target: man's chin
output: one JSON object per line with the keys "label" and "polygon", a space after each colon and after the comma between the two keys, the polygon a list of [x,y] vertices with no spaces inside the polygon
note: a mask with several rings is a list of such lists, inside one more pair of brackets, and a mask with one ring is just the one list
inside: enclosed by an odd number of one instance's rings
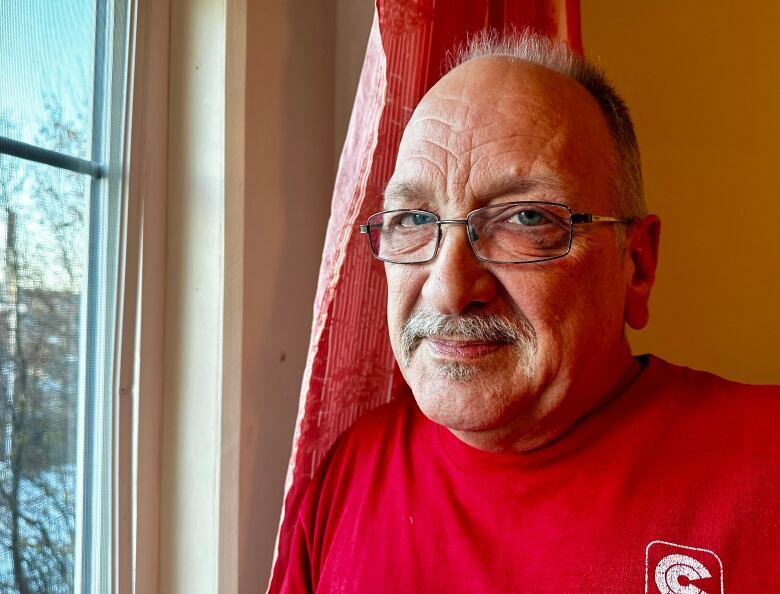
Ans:
{"label": "man's chin", "polygon": [[432,390],[446,394],[453,390],[472,389],[479,386],[487,381],[492,383],[498,378],[494,378],[495,365],[491,365],[488,361],[463,361],[433,358],[417,357],[409,366],[402,370],[407,382],[413,391],[420,390],[425,391]]}
{"label": "man's chin", "polygon": [[508,376],[506,371],[485,361],[473,362],[428,359],[423,362],[418,360],[405,370],[404,374],[407,382],[414,394],[429,402],[446,409],[451,408],[457,402],[470,402],[477,403],[504,384]]}
{"label": "man's chin", "polygon": [[430,420],[456,434],[466,433],[471,434],[493,431],[508,421],[506,417],[508,403],[486,401],[479,395],[462,390],[467,387],[461,383],[450,383],[450,390],[445,396],[440,392],[429,391],[414,395],[420,411]]}
{"label": "man's chin", "polygon": [[436,363],[431,366],[432,375],[446,381],[461,383],[467,383],[477,380],[481,374],[485,371],[483,367],[477,364],[452,361],[445,361]]}
{"label": "man's chin", "polygon": [[469,358],[448,358],[431,355],[422,348],[418,350],[403,371],[411,387],[415,382],[422,387],[431,383],[437,384],[444,389],[449,384],[456,384],[489,387],[511,375],[515,375],[520,368],[526,378],[530,378],[531,366],[525,353],[506,347],[480,356]]}

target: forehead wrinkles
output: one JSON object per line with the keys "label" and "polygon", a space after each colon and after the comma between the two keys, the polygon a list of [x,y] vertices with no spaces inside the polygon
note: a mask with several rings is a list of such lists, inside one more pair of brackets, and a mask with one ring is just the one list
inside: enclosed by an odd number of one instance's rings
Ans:
{"label": "forehead wrinkles", "polygon": [[475,151],[483,146],[499,142],[512,136],[500,123],[501,115],[497,110],[480,105],[474,105],[452,97],[437,96],[420,105],[408,126],[399,150],[398,170],[407,170],[405,175],[412,175],[424,183],[432,185],[438,199],[442,201],[461,200],[469,190],[471,177],[475,163]]}
{"label": "forehead wrinkles", "polygon": [[[413,199],[424,193],[428,199],[441,204],[490,197],[484,193],[489,191],[496,179],[530,176],[567,178],[566,172],[557,167],[555,157],[567,143],[569,128],[559,114],[514,104],[515,111],[507,112],[506,105],[497,104],[484,109],[484,103],[471,106],[453,100],[457,113],[447,112],[434,105],[418,111],[409,126],[399,153],[398,166],[394,181],[411,182],[425,192],[415,193]],[[526,117],[518,118],[517,107],[522,109]],[[404,193],[389,192],[394,197],[401,197]]]}

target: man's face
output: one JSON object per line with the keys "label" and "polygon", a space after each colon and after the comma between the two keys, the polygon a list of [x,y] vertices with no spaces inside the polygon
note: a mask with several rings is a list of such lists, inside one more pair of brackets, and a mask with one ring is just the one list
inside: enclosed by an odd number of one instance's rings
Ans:
{"label": "man's face", "polygon": [[[623,330],[629,260],[618,245],[613,225],[577,226],[570,254],[560,259],[528,264],[493,264],[478,261],[471,250],[463,225],[445,225],[437,258],[423,264],[386,264],[389,326],[394,353],[423,413],[468,441],[492,449],[511,448],[532,432],[547,434],[545,440],[573,422],[614,386],[616,369],[627,365],[630,354]],[[603,115],[588,92],[568,78],[539,67],[511,63],[504,59],[484,58],[466,63],[445,76],[422,100],[403,135],[396,167],[385,196],[385,209],[412,208],[432,211],[444,219],[463,219],[470,211],[490,204],[526,200],[552,201],[568,205],[572,211],[615,216],[609,181],[617,157]]]}

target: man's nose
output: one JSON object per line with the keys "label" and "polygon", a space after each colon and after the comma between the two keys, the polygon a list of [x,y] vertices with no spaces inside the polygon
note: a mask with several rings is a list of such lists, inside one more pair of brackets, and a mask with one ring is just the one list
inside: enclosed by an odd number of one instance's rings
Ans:
{"label": "man's nose", "polygon": [[468,241],[466,234],[467,227],[462,225],[448,225],[442,227],[442,238],[436,258],[428,264],[429,273],[422,290],[422,296],[426,303],[444,315],[459,315],[470,305],[487,303],[496,296],[498,289],[498,282],[486,265],[477,259]]}

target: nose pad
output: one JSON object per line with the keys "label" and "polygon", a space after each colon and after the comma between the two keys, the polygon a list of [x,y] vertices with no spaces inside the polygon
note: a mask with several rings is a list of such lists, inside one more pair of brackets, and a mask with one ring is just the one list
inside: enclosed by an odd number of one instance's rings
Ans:
{"label": "nose pad", "polygon": [[[472,247],[470,241],[476,241],[480,238],[475,229],[464,222],[458,221],[456,225],[449,221],[447,225],[441,225],[441,236],[436,258],[437,260],[441,257],[441,253],[445,250],[445,243],[454,242],[462,245],[466,252],[469,252],[474,259],[478,260]],[[463,236],[461,236],[461,226],[466,234],[466,241],[462,242]],[[455,234],[459,237],[454,237],[446,241],[450,232]],[[457,252],[462,248],[455,248]]]}

